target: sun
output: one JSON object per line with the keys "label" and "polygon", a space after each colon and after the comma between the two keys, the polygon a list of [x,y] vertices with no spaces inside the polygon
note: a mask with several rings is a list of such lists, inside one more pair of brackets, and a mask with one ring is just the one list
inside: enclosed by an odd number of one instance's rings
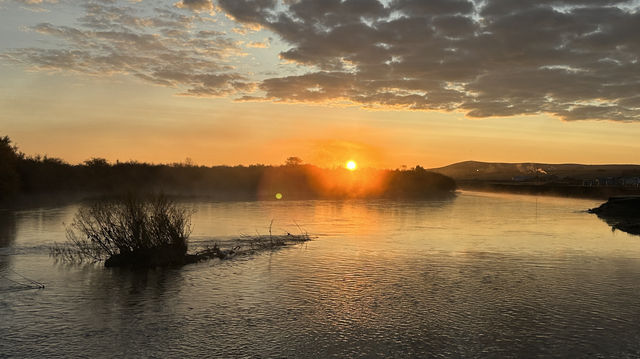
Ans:
{"label": "sun", "polygon": [[351,160],[347,162],[345,166],[347,170],[354,171],[357,167],[357,165],[355,161]]}

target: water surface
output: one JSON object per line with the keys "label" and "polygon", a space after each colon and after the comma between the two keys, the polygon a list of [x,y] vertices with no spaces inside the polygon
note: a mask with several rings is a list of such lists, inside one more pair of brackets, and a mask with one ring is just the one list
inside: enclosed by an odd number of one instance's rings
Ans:
{"label": "water surface", "polygon": [[[240,234],[267,233],[272,218],[274,233],[298,231],[296,223],[320,237],[308,244],[230,261],[212,261],[178,268],[132,271],[102,268],[98,265],[63,265],[48,257],[48,245],[64,240],[64,223],[70,223],[78,205],[0,212],[0,357],[385,357],[640,357],[640,238],[612,230],[584,209],[598,206],[597,201],[466,192],[449,201],[336,201],[196,202],[184,203],[196,210],[191,246],[195,249],[215,242],[228,243]],[[23,281],[19,274],[46,284],[45,290],[22,290],[10,280]]]}

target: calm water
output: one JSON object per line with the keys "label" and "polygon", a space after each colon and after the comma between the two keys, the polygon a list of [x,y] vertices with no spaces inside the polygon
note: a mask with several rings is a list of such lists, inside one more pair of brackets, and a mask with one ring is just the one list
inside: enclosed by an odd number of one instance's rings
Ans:
{"label": "calm water", "polygon": [[[297,231],[295,222],[320,238],[303,245],[226,262],[214,261],[179,268],[135,272],[102,268],[97,265],[61,265],[48,258],[47,245],[64,240],[64,224],[70,222],[77,205],[0,213],[0,357],[408,357],[640,357],[640,238],[612,231],[605,223],[582,210],[599,205],[597,201],[522,196],[463,193],[453,200],[436,202],[341,201],[187,203],[196,209],[192,247],[231,240],[239,234],[267,233],[270,220],[274,219],[274,232]],[[19,290],[9,279],[23,281],[18,274],[47,284],[44,290]]]}

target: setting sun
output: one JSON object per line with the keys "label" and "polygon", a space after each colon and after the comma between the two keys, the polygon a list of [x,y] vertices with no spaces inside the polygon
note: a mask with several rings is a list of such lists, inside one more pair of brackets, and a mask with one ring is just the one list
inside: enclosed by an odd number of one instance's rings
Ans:
{"label": "setting sun", "polygon": [[348,161],[345,166],[348,170],[353,171],[357,168],[357,165],[355,161]]}

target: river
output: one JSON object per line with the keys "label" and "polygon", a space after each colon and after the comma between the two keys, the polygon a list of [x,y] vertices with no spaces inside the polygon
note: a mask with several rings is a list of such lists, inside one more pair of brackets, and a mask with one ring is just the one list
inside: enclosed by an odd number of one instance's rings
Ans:
{"label": "river", "polygon": [[[272,220],[274,234],[299,231],[298,226],[318,238],[304,244],[227,261],[215,260],[182,267],[137,271],[103,268],[100,264],[60,264],[48,256],[48,246],[65,240],[65,223],[70,223],[79,204],[0,212],[0,357],[133,357],[519,357],[640,357],[640,237],[611,230],[604,222],[584,210],[599,205],[598,201],[547,197],[461,192],[454,199],[441,201],[282,201],[226,202],[195,201],[181,203],[195,210],[190,247],[195,249],[216,243],[229,244],[241,234],[267,234]],[[22,289],[27,278],[46,284],[44,289]]]}

